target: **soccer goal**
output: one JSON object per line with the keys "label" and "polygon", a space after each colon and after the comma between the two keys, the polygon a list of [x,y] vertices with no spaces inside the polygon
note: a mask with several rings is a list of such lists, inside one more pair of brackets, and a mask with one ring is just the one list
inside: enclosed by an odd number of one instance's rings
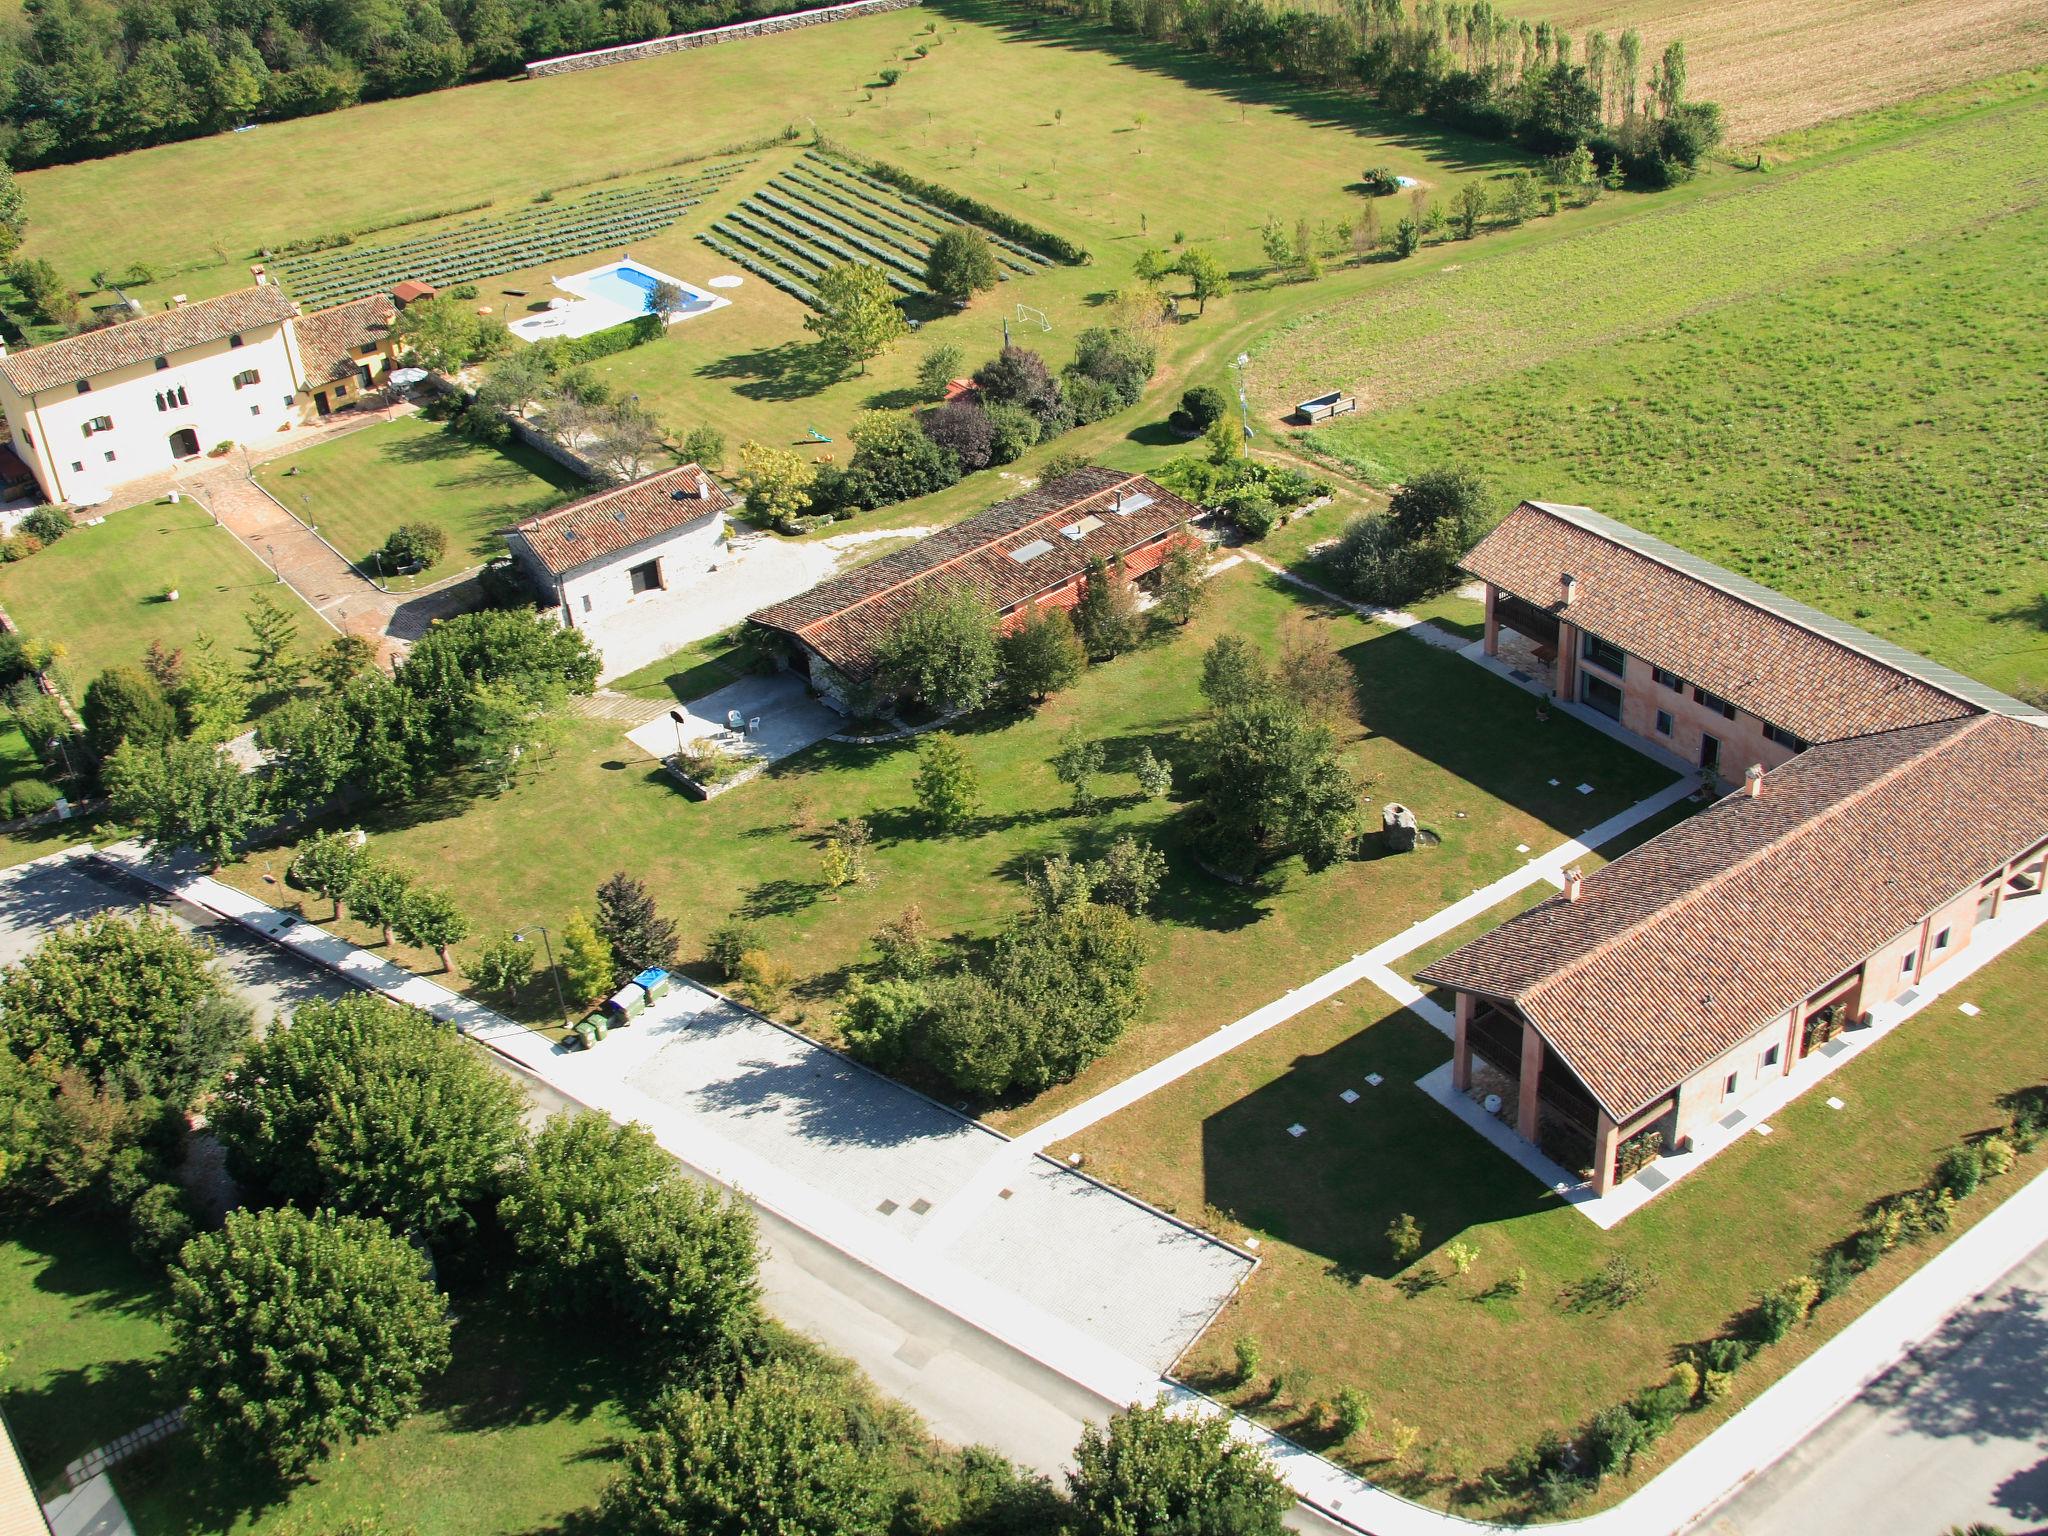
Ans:
{"label": "soccer goal", "polygon": [[1034,325],[1042,332],[1050,332],[1052,327],[1049,319],[1043,311],[1021,303],[1016,304],[1016,322],[1019,326]]}

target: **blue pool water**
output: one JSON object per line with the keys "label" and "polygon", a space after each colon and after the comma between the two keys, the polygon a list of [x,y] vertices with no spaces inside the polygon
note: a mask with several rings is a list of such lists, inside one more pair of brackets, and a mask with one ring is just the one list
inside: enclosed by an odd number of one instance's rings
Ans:
{"label": "blue pool water", "polygon": [[579,285],[588,295],[611,302],[631,311],[639,312],[645,310],[647,297],[655,288],[659,280],[652,273],[630,266],[622,266],[612,270],[583,278]]}

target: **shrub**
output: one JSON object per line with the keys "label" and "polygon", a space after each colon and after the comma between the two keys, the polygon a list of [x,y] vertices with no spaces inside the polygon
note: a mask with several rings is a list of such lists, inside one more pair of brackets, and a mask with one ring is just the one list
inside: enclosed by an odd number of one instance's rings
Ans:
{"label": "shrub", "polygon": [[1027,410],[1016,406],[998,403],[984,409],[990,428],[989,464],[1000,465],[1013,462],[1040,440],[1040,425],[1038,419]]}
{"label": "shrub", "polygon": [[1762,1345],[1774,1344],[1783,1340],[1804,1320],[1818,1297],[1818,1284],[1812,1276],[1803,1274],[1794,1277],[1759,1297],[1751,1312],[1750,1332]]}
{"label": "shrub", "polygon": [[722,979],[729,981],[738,979],[741,963],[746,954],[761,947],[761,935],[757,924],[746,918],[735,917],[716,928],[708,935],[706,946],[707,957],[718,969]]}
{"label": "shrub", "polygon": [[1262,487],[1249,486],[1232,492],[1222,500],[1221,510],[1247,539],[1258,540],[1266,536],[1278,522],[1279,510],[1271,495]]}
{"label": "shrub", "polygon": [[901,79],[903,73],[899,68],[890,67],[879,70],[878,82],[884,87],[891,87]]}
{"label": "shrub", "polygon": [[1349,1440],[1364,1430],[1371,1421],[1372,1411],[1369,1402],[1363,1393],[1355,1387],[1345,1386],[1339,1390],[1335,1402],[1335,1429],[1340,1440]]}
{"label": "shrub", "polygon": [[692,429],[683,440],[682,451],[686,460],[714,470],[723,462],[726,443],[725,435],[718,428],[704,423]]}
{"label": "shrub", "polygon": [[1203,384],[1190,389],[1182,395],[1179,405],[1168,417],[1168,426],[1180,436],[1191,439],[1202,436],[1213,424],[1224,416],[1228,408],[1228,401],[1221,391]]}
{"label": "shrub", "polygon": [[1646,1440],[1642,1424],[1627,1406],[1613,1405],[1602,1410],[1594,1416],[1585,1438],[1586,1460],[1598,1476],[1611,1476],[1623,1471]]}
{"label": "shrub", "polygon": [[18,525],[21,531],[31,536],[46,546],[59,540],[73,530],[74,525],[69,515],[59,508],[43,504],[26,515]]}
{"label": "shrub", "polygon": [[420,521],[400,524],[387,538],[380,551],[384,563],[399,571],[430,566],[445,554],[449,538],[445,530],[437,525]]}
{"label": "shrub", "polygon": [[2009,1112],[2013,1143],[2020,1152],[2032,1152],[2048,1132],[2048,1086],[2032,1086],[2001,1097],[2000,1106]]}
{"label": "shrub", "polygon": [[1402,1213],[1389,1223],[1385,1233],[1391,1254],[1397,1263],[1406,1265],[1420,1253],[1422,1242],[1422,1229],[1413,1214]]}
{"label": "shrub", "polygon": [[2001,1177],[2011,1171],[2016,1162],[2016,1153],[2012,1144],[2000,1135],[1990,1135],[1977,1145],[1983,1176],[1987,1178]]}
{"label": "shrub", "polygon": [[1381,197],[1394,195],[1399,189],[1399,183],[1395,173],[1383,167],[1368,167],[1362,174],[1360,180],[1361,189],[1369,196]]}
{"label": "shrub", "polygon": [[917,421],[927,437],[956,458],[963,474],[986,468],[993,461],[995,429],[988,413],[975,401],[963,399],[921,413]]}
{"label": "shrub", "polygon": [[1966,1144],[1956,1146],[1947,1152],[1936,1170],[1935,1185],[1959,1200],[1975,1192],[1982,1182],[1984,1173],[1982,1152],[1978,1147]]}
{"label": "shrub", "polygon": [[1236,1340],[1233,1347],[1234,1374],[1237,1385],[1242,1386],[1249,1384],[1257,1375],[1263,1358],[1262,1346],[1253,1335],[1243,1335]]}
{"label": "shrub", "polygon": [[130,1204],[128,1214],[131,1248],[143,1261],[162,1264],[170,1262],[194,1234],[195,1228],[181,1188],[175,1184],[161,1182],[148,1185]]}
{"label": "shrub", "polygon": [[762,1013],[771,1013],[785,1003],[796,979],[794,969],[762,949],[750,949],[741,957],[737,978],[746,991],[750,1003]]}
{"label": "shrub", "polygon": [[1857,1268],[1844,1248],[1839,1247],[1828,1250],[1815,1269],[1817,1300],[1821,1302],[1831,1300],[1846,1289],[1856,1274]]}

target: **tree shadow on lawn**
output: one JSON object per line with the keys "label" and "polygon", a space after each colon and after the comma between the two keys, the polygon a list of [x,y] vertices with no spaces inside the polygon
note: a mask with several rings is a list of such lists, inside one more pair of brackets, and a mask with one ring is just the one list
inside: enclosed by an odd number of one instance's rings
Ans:
{"label": "tree shadow on lawn", "polygon": [[1312,88],[1264,75],[1168,43],[1155,43],[1079,21],[1033,13],[1027,19],[979,0],[927,0],[939,14],[992,27],[1016,42],[1106,56],[1132,69],[1169,77],[1182,85],[1245,105],[1284,110],[1314,127],[1347,130],[1411,149],[1456,172],[1490,171],[1520,163],[1513,149],[1437,127],[1416,117],[1382,107],[1371,97],[1358,91]]}
{"label": "tree shadow on lawn", "polygon": [[820,356],[812,345],[793,341],[710,359],[696,371],[700,378],[744,381],[734,386],[734,392],[747,399],[772,402],[800,400],[817,394],[844,376],[839,364]]}
{"label": "tree shadow on lawn", "polygon": [[[1534,817],[1567,836],[1582,833],[1617,806],[1576,793],[1581,781],[1611,795],[1617,790],[1631,804],[1672,782],[1671,772],[1560,712],[1539,723],[1533,698],[1461,657],[1392,632],[1379,632],[1341,651],[1357,672],[1360,717],[1368,736],[1389,740],[1489,796]],[[1379,798],[1411,799],[1401,785],[1386,784]]]}
{"label": "tree shadow on lawn", "polygon": [[[1333,1274],[1353,1284],[1366,1275],[1389,1279],[1412,1267],[1395,1260],[1386,1239],[1387,1226],[1404,1213],[1421,1225],[1425,1255],[1474,1225],[1525,1217],[1555,1206],[1557,1197],[1414,1086],[1416,1079],[1442,1064],[1450,1047],[1441,1035],[1396,1005],[1351,1036],[1327,1051],[1296,1057],[1286,1072],[1215,1112],[1202,1125],[1205,1201],[1248,1225],[1329,1262]],[[1338,1095],[1348,1088],[1361,1096],[1348,1105]],[[1383,1076],[1378,1088],[1366,1083],[1370,1072]],[[1307,1128],[1300,1138],[1288,1134],[1295,1123]]]}

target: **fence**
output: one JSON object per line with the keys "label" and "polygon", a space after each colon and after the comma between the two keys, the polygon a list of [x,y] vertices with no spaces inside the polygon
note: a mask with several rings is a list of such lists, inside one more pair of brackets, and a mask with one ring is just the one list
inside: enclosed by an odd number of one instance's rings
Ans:
{"label": "fence", "polygon": [[808,27],[857,16],[907,8],[920,4],[922,0],[853,0],[849,3],[811,9],[634,43],[529,62],[524,68],[529,79],[564,74]]}

